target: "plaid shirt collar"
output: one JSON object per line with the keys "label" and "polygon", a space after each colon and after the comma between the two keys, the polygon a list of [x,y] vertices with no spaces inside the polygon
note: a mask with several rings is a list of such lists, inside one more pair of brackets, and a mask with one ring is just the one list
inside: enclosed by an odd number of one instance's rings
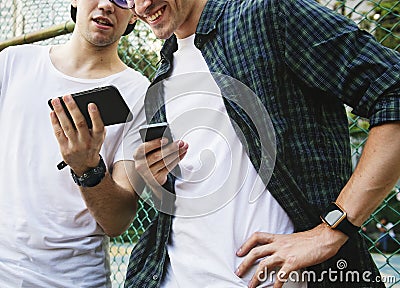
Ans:
{"label": "plaid shirt collar", "polygon": [[[218,23],[228,2],[232,0],[223,1],[213,0],[208,0],[201,15],[196,31],[195,46],[200,49],[205,43],[215,35],[212,31],[215,31]],[[173,53],[178,50],[177,43],[175,33],[167,40],[161,50],[160,54],[162,59],[166,59],[172,62]],[[158,71],[157,75],[161,75],[167,71],[161,70],[163,71]],[[170,69],[170,67],[167,68]]]}

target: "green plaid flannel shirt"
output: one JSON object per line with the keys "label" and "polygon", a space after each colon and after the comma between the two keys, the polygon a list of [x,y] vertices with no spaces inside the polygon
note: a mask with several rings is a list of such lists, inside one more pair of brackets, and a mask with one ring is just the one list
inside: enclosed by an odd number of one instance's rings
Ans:
{"label": "green plaid flannel shirt", "polygon": [[[221,89],[227,111],[239,135],[245,135],[240,139],[248,148],[251,161],[270,191],[292,220],[297,232],[312,228],[320,223],[319,215],[330,202],[334,201],[350,176],[351,171],[348,123],[343,103],[352,107],[355,114],[369,118],[371,126],[400,119],[399,91],[400,83],[400,55],[378,44],[372,36],[358,28],[352,21],[321,6],[313,0],[208,0],[197,27],[195,44],[201,51],[211,72],[224,74],[239,80],[250,88],[269,112],[275,131],[277,149],[276,162],[271,179],[267,179],[260,166],[263,157],[259,137],[252,124],[252,120],[236,103],[241,103],[240,94],[232,92],[224,79],[214,78]],[[133,249],[128,269],[125,287],[160,287],[168,260],[167,245],[170,233],[172,217],[160,212]],[[373,279],[379,274],[361,236],[350,239],[333,259],[309,268],[318,274],[331,268],[335,271],[337,260],[346,259],[349,271],[371,272],[369,279]],[[161,90],[146,96],[146,111],[149,123],[166,120]],[[167,77],[171,71],[173,53],[177,48],[175,35],[165,42],[161,52],[162,60],[154,84]],[[362,282],[320,281],[316,280],[309,287],[331,288],[336,287],[384,287],[383,283]],[[169,175],[167,184],[173,193],[174,187],[174,178]],[[195,278],[192,287],[196,287]]]}

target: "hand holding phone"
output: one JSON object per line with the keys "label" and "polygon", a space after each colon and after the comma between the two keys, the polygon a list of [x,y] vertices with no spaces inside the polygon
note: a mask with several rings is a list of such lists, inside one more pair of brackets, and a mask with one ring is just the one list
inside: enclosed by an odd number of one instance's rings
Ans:
{"label": "hand holding phone", "polygon": [[[115,86],[110,85],[102,87],[71,94],[73,98],[84,117],[87,123],[89,129],[92,128],[92,122],[89,115],[87,107],[89,103],[93,103],[97,106],[105,126],[128,122],[132,120],[133,118],[128,106]],[[63,107],[66,114],[73,125],[75,124],[61,96],[59,97],[61,104]],[[51,102],[52,99],[48,99],[48,104],[53,111],[53,109]]]}
{"label": "hand holding phone", "polygon": [[162,123],[157,123],[144,125],[140,127],[139,132],[141,136],[143,142],[147,142],[155,139],[164,137],[168,139],[169,143],[173,142],[172,136],[169,127],[168,123],[164,122],[160,122]]}
{"label": "hand holding phone", "polygon": [[[169,145],[173,142],[173,138],[168,123],[165,122],[143,125],[139,130],[143,142],[147,142],[156,139],[167,138],[169,142],[164,146],[162,145],[166,143],[160,143],[144,144],[140,145],[133,156],[136,163],[135,166],[139,173],[149,186],[155,189],[152,191],[157,191],[158,187],[165,184],[165,179],[169,173],[173,173],[178,172],[178,170],[174,170],[182,159],[184,158],[188,150],[188,144],[181,140],[177,141],[174,145]],[[156,170],[150,168],[149,160],[153,163],[154,167],[157,167]],[[161,153],[154,153],[154,152],[161,149]],[[167,156],[169,160],[165,161]],[[161,198],[161,195],[156,197]]]}
{"label": "hand holding phone", "polygon": [[[92,103],[96,104],[104,125],[106,126],[131,121],[133,118],[128,106],[115,86],[110,85],[102,87],[71,94],[75,102],[86,121],[88,128],[92,129],[92,122],[88,110],[88,104]],[[58,97],[63,108],[72,125],[76,128],[72,117],[61,96]],[[60,170],[68,165],[62,160],[56,167]],[[52,110],[54,110],[51,101],[53,100],[49,98],[48,104]]]}

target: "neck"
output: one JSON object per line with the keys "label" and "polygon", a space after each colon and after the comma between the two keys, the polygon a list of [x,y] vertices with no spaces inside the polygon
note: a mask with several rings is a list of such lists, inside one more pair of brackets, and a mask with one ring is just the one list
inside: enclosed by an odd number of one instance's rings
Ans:
{"label": "neck", "polygon": [[202,13],[207,2],[207,0],[199,0],[193,2],[193,6],[191,10],[191,12],[186,19],[183,25],[175,31],[175,34],[178,39],[182,39],[187,37],[195,33]]}
{"label": "neck", "polygon": [[50,57],[54,66],[60,71],[65,74],[74,77],[79,78],[94,79],[106,77],[125,70],[127,66],[119,58],[117,50],[118,42],[105,46],[97,46],[85,41],[79,41],[78,37],[72,35],[71,39],[65,44],[53,47],[50,53]]}

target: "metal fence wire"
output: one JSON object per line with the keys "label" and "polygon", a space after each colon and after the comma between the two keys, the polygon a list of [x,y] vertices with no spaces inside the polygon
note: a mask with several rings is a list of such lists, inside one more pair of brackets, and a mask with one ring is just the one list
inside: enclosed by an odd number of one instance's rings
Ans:
{"label": "metal fence wire", "polygon": [[[69,14],[70,0],[0,0],[0,50],[7,46],[32,42],[40,44],[56,44],[65,42],[73,28]],[[370,250],[381,272],[387,287],[400,287],[400,180],[390,194],[379,207],[364,224],[361,232],[369,245]],[[354,20],[361,28],[370,32],[384,45],[400,52],[400,2],[396,0],[321,0],[320,3]],[[158,54],[162,44],[143,23],[139,23],[133,33],[123,38],[120,42],[119,54],[126,64],[141,72],[150,79],[154,76],[159,58]],[[111,239],[110,256],[111,262],[113,287],[123,287],[123,283],[131,249],[150,222],[156,211],[142,200],[138,207],[138,213],[130,228],[123,235]],[[348,117],[353,166],[355,167],[357,163],[368,135],[368,121],[352,114],[348,108]],[[392,229],[397,235],[388,231],[391,235],[389,244],[385,252],[381,242],[383,235],[379,230],[380,220],[386,216],[393,225]],[[51,27],[49,34],[42,31]],[[53,25],[58,25],[55,29]]]}

